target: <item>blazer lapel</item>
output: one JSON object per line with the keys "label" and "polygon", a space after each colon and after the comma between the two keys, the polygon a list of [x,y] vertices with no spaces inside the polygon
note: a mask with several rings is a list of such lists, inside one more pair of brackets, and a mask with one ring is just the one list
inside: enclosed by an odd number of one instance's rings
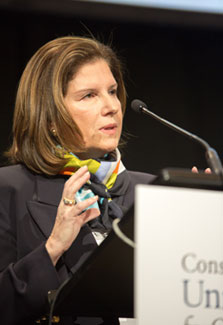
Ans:
{"label": "blazer lapel", "polygon": [[[50,236],[52,230],[54,225],[58,206],[60,202],[62,195],[64,184],[67,179],[62,176],[58,176],[54,178],[47,178],[38,174],[36,177],[36,190],[33,196],[33,200],[27,202],[27,208],[31,216],[46,239]],[[94,238],[88,225],[84,225],[81,229],[77,237],[71,246],[68,250],[63,256],[63,260],[68,268],[71,272],[75,272],[97,246],[96,242]]]}
{"label": "blazer lapel", "polygon": [[48,205],[33,201],[28,201],[27,204],[27,208],[34,221],[46,239],[48,238],[53,228],[57,211],[57,207]]}
{"label": "blazer lapel", "polygon": [[40,175],[36,175],[36,190],[33,196],[33,200],[27,202],[27,208],[34,221],[37,225],[43,234],[45,238],[48,238],[53,228],[55,221],[58,206],[60,202],[65,181],[65,178],[63,177],[48,178]]}

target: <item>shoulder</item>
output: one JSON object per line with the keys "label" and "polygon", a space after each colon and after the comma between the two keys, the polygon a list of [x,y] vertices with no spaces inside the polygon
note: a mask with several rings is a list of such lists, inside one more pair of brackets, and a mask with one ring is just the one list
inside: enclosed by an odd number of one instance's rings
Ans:
{"label": "shoulder", "polygon": [[14,166],[0,167],[0,210],[1,220],[7,220],[4,222],[8,222],[9,218],[14,218],[22,209],[23,213],[26,213],[26,209],[25,204],[26,201],[32,199],[35,188],[35,178],[33,174],[25,167],[21,165],[12,165]]}
{"label": "shoulder", "polygon": [[153,182],[156,178],[157,176],[152,174],[146,173],[135,171],[128,171],[128,174],[130,178],[131,183],[135,184],[133,185],[142,184],[149,184]]}
{"label": "shoulder", "polygon": [[139,184],[149,184],[153,182],[154,179],[155,181],[156,176],[148,173],[146,173],[135,171],[129,171],[127,170],[125,175],[126,179],[127,187],[126,191],[121,203],[122,207],[124,207],[126,211],[130,208],[131,208],[134,202],[135,194],[135,186]]}
{"label": "shoulder", "polygon": [[0,168],[0,187],[17,187],[26,186],[30,183],[32,183],[35,177],[35,174],[33,173],[24,166],[20,164],[9,166],[8,166]]}

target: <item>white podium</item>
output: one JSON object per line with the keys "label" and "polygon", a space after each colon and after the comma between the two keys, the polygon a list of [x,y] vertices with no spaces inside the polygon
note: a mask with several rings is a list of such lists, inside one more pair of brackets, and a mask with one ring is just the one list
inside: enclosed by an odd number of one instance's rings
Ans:
{"label": "white podium", "polygon": [[223,193],[216,191],[165,187],[166,186],[139,185],[136,190],[135,233],[136,248],[135,263],[135,314],[138,325],[223,325]]}

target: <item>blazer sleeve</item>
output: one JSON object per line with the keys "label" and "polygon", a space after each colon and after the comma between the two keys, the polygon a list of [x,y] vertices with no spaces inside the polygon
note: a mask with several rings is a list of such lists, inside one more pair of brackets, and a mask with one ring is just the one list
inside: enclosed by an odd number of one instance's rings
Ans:
{"label": "blazer sleeve", "polygon": [[[17,227],[16,212],[16,206],[15,197],[13,191],[3,184],[0,184],[0,294],[0,324],[14,325],[19,324],[26,324],[26,320],[34,320],[42,315],[46,312],[47,304],[47,295],[48,291],[58,288],[60,284],[59,278],[45,247],[45,242],[18,261],[17,258],[17,248],[16,231]],[[25,239],[23,240],[29,240],[29,233]]]}

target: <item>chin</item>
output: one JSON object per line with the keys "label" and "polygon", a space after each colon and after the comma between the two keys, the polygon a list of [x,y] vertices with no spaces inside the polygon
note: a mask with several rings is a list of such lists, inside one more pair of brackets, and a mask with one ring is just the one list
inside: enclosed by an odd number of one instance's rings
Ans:
{"label": "chin", "polygon": [[105,148],[104,148],[103,152],[105,153],[103,154],[109,153],[113,151],[118,147],[118,143],[112,146],[109,146]]}
{"label": "chin", "polygon": [[112,141],[109,143],[107,143],[104,141],[100,143],[99,142],[97,146],[93,146],[90,148],[86,148],[85,154],[84,152],[82,155],[82,156],[90,158],[100,158],[104,156],[104,155],[109,153],[115,150],[118,146],[118,141]]}

